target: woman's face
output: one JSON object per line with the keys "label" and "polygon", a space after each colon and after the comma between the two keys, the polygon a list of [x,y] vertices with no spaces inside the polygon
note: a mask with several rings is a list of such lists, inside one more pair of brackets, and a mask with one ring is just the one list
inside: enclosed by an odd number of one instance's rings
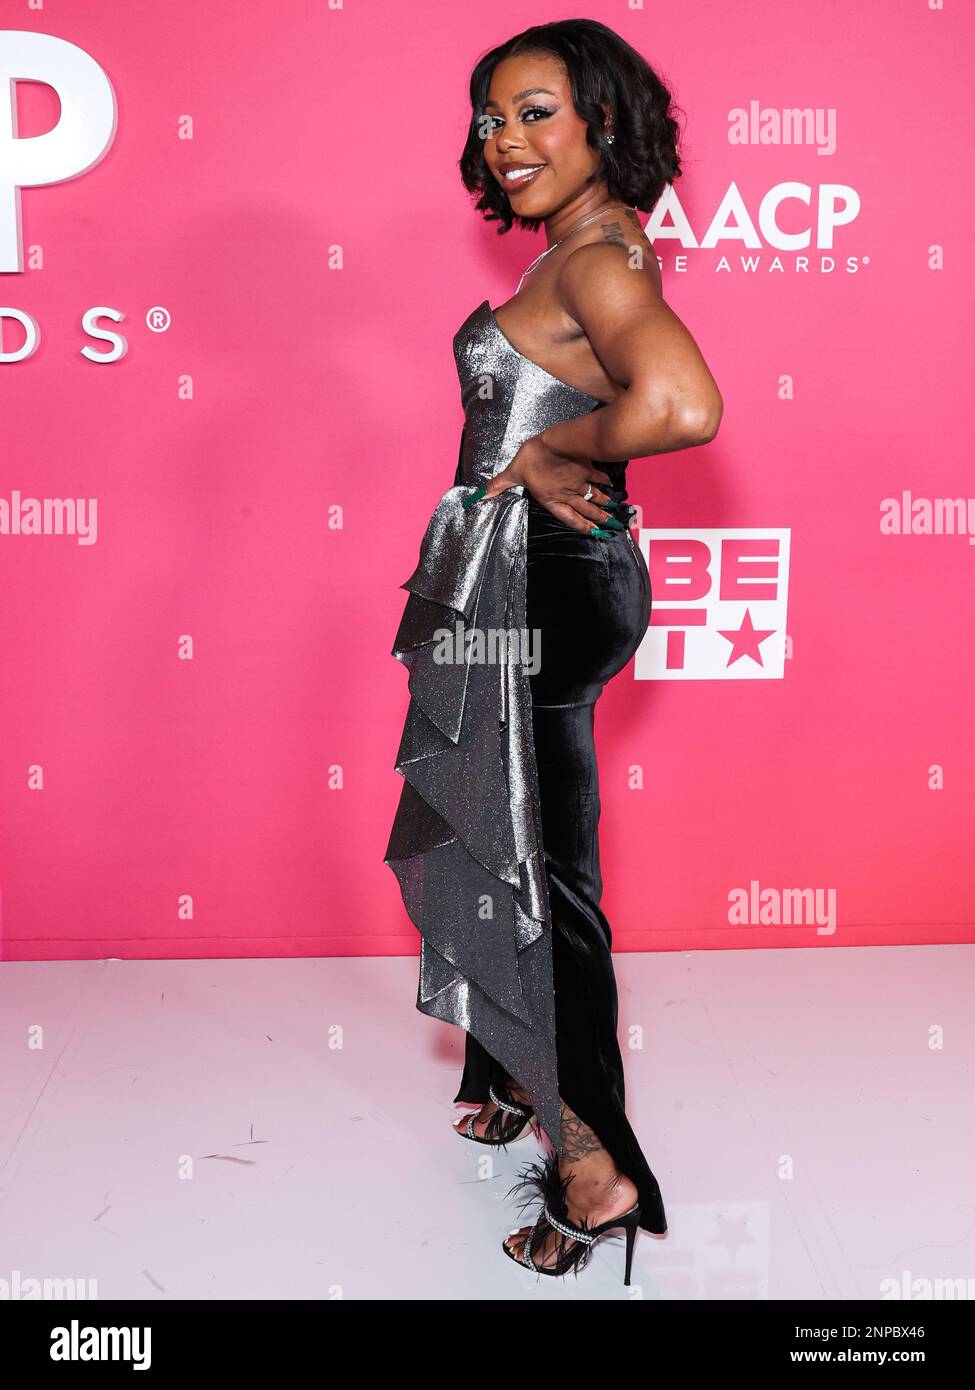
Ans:
{"label": "woman's face", "polygon": [[508,195],[513,213],[528,218],[544,218],[561,208],[586,190],[586,181],[598,166],[599,156],[586,144],[587,125],[574,109],[567,75],[558,59],[548,54],[524,54],[507,58],[495,66],[484,110],[489,133],[484,143],[484,156],[489,169]]}

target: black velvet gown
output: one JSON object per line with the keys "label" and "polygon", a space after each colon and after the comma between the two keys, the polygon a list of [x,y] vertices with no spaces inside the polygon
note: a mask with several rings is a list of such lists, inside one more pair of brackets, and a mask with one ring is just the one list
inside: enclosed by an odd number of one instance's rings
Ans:
{"label": "black velvet gown", "polygon": [[[552,424],[599,408],[604,403],[560,381],[512,347],[484,300],[453,339],[466,417],[456,475],[429,522],[393,652],[410,669],[410,708],[396,766],[406,779],[386,855],[422,939],[418,1009],[466,1028],[465,1066],[456,1101],[487,1103],[489,1084],[514,1079],[524,1087],[555,1150],[562,1152],[559,1099],[587,1124],[638,1189],[643,1229],[659,1234],[667,1229],[660,1189],[627,1118],[610,925],[599,905],[602,893],[598,838],[600,803],[594,736],[594,707],[605,684],[629,662],[647,629],[652,601],[647,566],[628,529],[605,542],[568,528],[519,487],[463,509],[472,487],[506,467],[522,442]],[[458,652],[471,629],[527,631],[540,646],[540,663],[443,662],[444,635],[449,632]],[[593,461],[613,482],[599,487],[618,501],[626,500],[626,463]]]}

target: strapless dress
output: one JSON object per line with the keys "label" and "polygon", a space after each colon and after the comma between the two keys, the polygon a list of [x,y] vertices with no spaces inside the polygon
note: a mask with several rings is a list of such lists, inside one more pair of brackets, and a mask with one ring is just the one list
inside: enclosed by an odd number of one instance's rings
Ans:
{"label": "strapless dress", "polygon": [[[453,343],[465,417],[454,484],[444,492],[427,524],[392,652],[409,669],[409,706],[395,765],[404,780],[385,856],[421,938],[417,1009],[467,1030],[465,1067],[457,1099],[486,1102],[488,1083],[513,1077],[524,1089],[555,1150],[564,1153],[560,1099],[589,1126],[639,1189],[642,1227],[659,1234],[667,1228],[659,1188],[626,1117],[610,927],[602,911],[597,826],[600,812],[593,728],[594,708],[604,684],[628,662],[646,631],[652,599],[646,563],[627,527],[605,541],[567,527],[519,486],[464,509],[472,488],[505,469],[525,439],[606,404],[554,376],[513,347],[485,299],[462,324]],[[508,660],[472,656],[471,635],[512,634]],[[599,486],[618,502],[626,502],[626,462],[592,460],[613,482]],[[541,662],[525,661],[532,634],[541,642]]]}

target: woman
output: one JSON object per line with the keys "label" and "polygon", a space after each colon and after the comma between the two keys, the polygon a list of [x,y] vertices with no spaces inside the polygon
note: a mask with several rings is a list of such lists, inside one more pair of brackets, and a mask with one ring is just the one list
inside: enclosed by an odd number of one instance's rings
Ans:
{"label": "woman", "polygon": [[560,1274],[583,1267],[599,1234],[625,1230],[627,1284],[636,1227],[663,1235],[667,1226],[659,1188],[626,1117],[610,927],[602,912],[597,826],[600,811],[593,731],[594,705],[606,682],[630,661],[648,625],[651,602],[649,573],[628,529],[625,478],[627,460],[701,444],[715,437],[723,409],[719,391],[691,336],[662,300],[659,268],[635,211],[649,211],[680,169],[669,93],[643,59],[611,30],[592,20],[570,20],[534,27],[488,53],[475,67],[470,84],[472,119],[460,170],[487,219],[545,230],[547,247],[527,269],[513,298],[494,312],[485,299],[453,340],[465,415],[457,477],[430,519],[393,652],[410,670],[410,707],[396,765],[406,780],[386,856],[422,938],[418,1009],[467,1029],[465,1069],[457,1099],[482,1107],[456,1128],[467,1141],[504,1146],[539,1122],[555,1152],[522,1172],[519,1188],[542,1200],[538,1218],[503,1242],[506,1254],[537,1273]]}

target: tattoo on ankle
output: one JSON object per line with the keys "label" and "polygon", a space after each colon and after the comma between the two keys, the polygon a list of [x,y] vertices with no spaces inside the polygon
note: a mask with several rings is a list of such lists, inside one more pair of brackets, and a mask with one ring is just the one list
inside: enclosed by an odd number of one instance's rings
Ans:
{"label": "tattoo on ankle", "polygon": [[603,1146],[594,1132],[563,1103],[561,1107],[563,1146],[564,1150],[562,1158],[566,1164],[577,1162],[595,1153],[603,1150]]}

